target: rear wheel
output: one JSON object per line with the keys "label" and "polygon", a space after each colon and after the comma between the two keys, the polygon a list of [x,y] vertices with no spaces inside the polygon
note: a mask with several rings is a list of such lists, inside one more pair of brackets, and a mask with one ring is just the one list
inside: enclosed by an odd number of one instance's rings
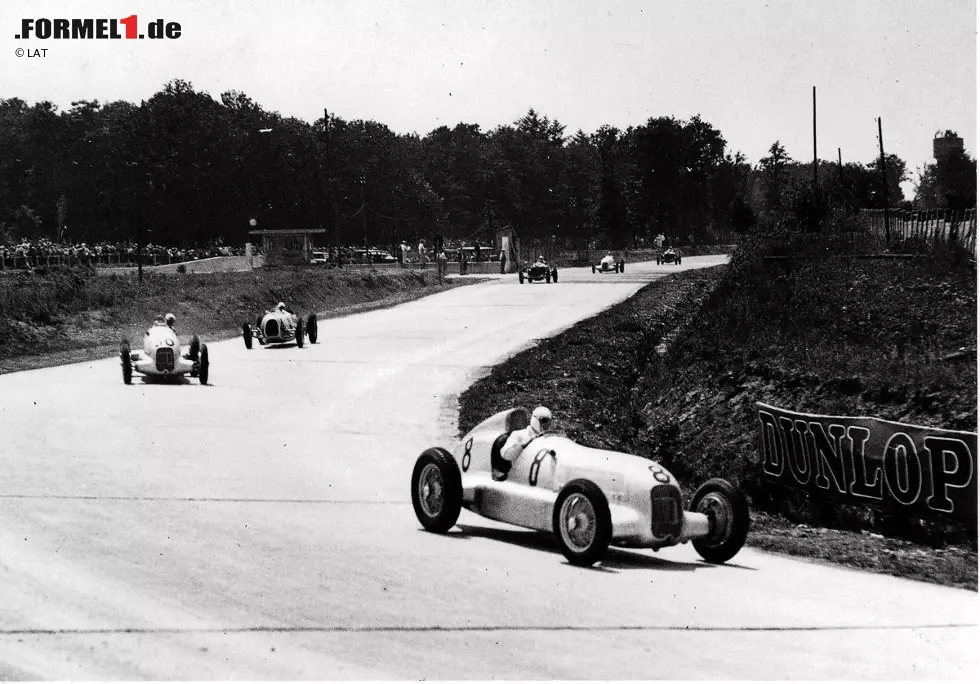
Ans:
{"label": "rear wheel", "polygon": [[525,280],[523,271],[519,271],[518,273],[519,279],[519,284],[523,284]]}
{"label": "rear wheel", "polygon": [[304,339],[305,332],[302,320],[298,320],[296,324],[295,334],[295,338],[297,347],[302,348],[304,345],[305,340]]}
{"label": "rear wheel", "polygon": [[445,533],[455,525],[461,510],[463,492],[459,467],[449,452],[438,447],[425,450],[419,457],[413,470],[411,486],[413,507],[419,521],[428,532]]}
{"label": "rear wheel", "polygon": [[599,487],[593,482],[582,479],[576,479],[566,485],[559,494],[555,504],[553,515],[553,529],[563,553],[571,564],[585,567],[593,565],[605,555],[612,536],[612,523],[607,499]]}
{"label": "rear wheel", "polygon": [[125,384],[131,384],[133,369],[131,355],[131,349],[128,340],[123,339],[120,345],[120,358],[121,362],[123,379]]}
{"label": "rear wheel", "polygon": [[201,385],[207,385],[209,376],[209,357],[207,345],[203,344],[200,349],[200,354],[198,372],[198,377]]}
{"label": "rear wheel", "polygon": [[681,263],[681,257],[678,255],[676,258],[675,263],[678,265],[682,264]]}
{"label": "rear wheel", "polygon": [[252,349],[253,343],[253,337],[252,333],[251,328],[247,322],[242,324],[242,330],[245,347],[248,349]]}
{"label": "rear wheel", "polygon": [[307,333],[311,344],[316,344],[318,337],[318,322],[315,314],[311,313],[308,317],[307,322]]}
{"label": "rear wheel", "polygon": [[695,549],[708,563],[724,563],[736,555],[746,540],[750,519],[747,500],[741,491],[726,480],[719,478],[714,478],[705,482],[694,494],[690,506],[691,511],[705,514],[709,519],[710,531],[707,536],[691,541]]}
{"label": "rear wheel", "polygon": [[552,275],[551,271],[547,271],[545,275],[545,279],[546,283],[550,284],[552,281]]}

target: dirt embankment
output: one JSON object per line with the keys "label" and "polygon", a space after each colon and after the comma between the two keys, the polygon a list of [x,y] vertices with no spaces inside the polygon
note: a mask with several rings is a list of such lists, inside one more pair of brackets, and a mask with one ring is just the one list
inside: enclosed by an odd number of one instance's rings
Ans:
{"label": "dirt embankment", "polygon": [[101,275],[90,269],[51,268],[44,271],[2,274],[0,284],[0,373],[64,364],[106,357],[117,352],[120,338],[138,339],[155,317],[172,311],[177,317],[180,331],[207,339],[222,339],[240,334],[240,326],[281,301],[300,314],[315,312],[321,317],[332,317],[396,304],[463,284],[467,281],[439,281],[434,271],[392,270],[267,269],[241,273],[173,274],[145,273],[142,284],[135,275]]}
{"label": "dirt embankment", "polygon": [[[753,524],[748,544],[767,550],[953,586],[977,589],[976,535],[951,525],[926,521],[889,527],[889,519],[867,511],[837,511],[838,515],[818,518],[804,497],[774,502],[761,482],[755,432],[755,402],[762,401],[794,410],[845,415],[870,415],[940,427],[976,430],[976,354],[941,360],[975,339],[976,292],[962,273],[922,271],[907,263],[869,264],[840,268],[830,263],[796,275],[760,271],[746,281],[726,267],[677,274],[647,286],[633,298],[508,360],[461,395],[460,429],[465,432],[489,414],[513,406],[549,405],[571,438],[588,446],[620,450],[659,460],[672,470],[689,493],[707,477],[722,476],[740,483],[753,501]],[[772,279],[779,279],[785,293],[752,310],[734,310],[773,288]],[[935,310],[942,302],[944,312],[916,325],[917,314]],[[801,310],[788,317],[775,313],[790,304]],[[803,294],[821,283],[823,295]]]}

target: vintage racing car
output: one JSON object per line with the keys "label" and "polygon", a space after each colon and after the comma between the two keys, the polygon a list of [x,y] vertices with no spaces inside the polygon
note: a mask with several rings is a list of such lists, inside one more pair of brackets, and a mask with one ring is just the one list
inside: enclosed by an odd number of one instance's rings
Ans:
{"label": "vintage racing car", "polygon": [[[745,542],[749,525],[749,511],[745,494],[724,479],[710,479],[697,490],[685,512],[681,491],[675,478],[658,463],[634,455],[585,447],[556,432],[545,432],[529,442],[512,464],[499,455],[510,432],[527,427],[531,415],[525,408],[514,408],[492,415],[469,432],[452,453],[438,447],[427,449],[418,457],[412,474],[411,493],[416,516],[426,530],[443,534],[455,525],[462,507],[490,519],[555,534],[565,557],[574,565],[589,566],[601,560],[610,546],[658,549],[690,541],[706,562],[723,563],[735,556]],[[506,473],[505,479],[494,479],[494,470]]]}
{"label": "vintage racing car", "polygon": [[129,341],[123,338],[120,348],[120,357],[123,379],[126,384],[131,384],[134,371],[149,377],[167,378],[178,377],[188,374],[192,377],[197,377],[202,385],[207,385],[209,374],[209,358],[207,345],[201,343],[197,335],[193,336],[189,345],[181,348],[176,332],[168,325],[160,323],[152,326],[145,332],[142,351],[132,350]]}
{"label": "vintage racing car", "polygon": [[607,254],[600,262],[599,264],[592,264],[592,274],[597,272],[602,273],[610,273],[608,272],[620,273],[624,272],[625,264],[625,260],[621,258],[617,261],[611,254]]}
{"label": "vintage racing car", "polygon": [[658,255],[656,261],[658,265],[661,264],[674,263],[680,266],[681,262],[681,255],[673,248],[669,248]]}
{"label": "vintage racing car", "polygon": [[307,335],[311,344],[315,344],[318,336],[317,319],[315,314],[311,313],[306,320],[306,325],[300,317],[287,309],[276,308],[257,317],[255,327],[246,322],[242,324],[242,333],[246,349],[252,349],[253,339],[257,339],[260,345],[273,344],[284,344],[294,342],[301,349],[304,345],[304,341]]}
{"label": "vintage racing car", "polygon": [[519,282],[522,284],[526,282],[543,281],[550,283],[558,281],[558,273],[557,268],[549,265],[543,258],[540,258],[532,264],[518,269]]}

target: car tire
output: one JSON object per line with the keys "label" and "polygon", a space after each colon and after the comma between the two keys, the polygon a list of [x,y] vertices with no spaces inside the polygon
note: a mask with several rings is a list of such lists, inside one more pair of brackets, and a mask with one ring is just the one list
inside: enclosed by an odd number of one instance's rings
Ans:
{"label": "car tire", "polygon": [[624,273],[625,269],[625,262],[626,261],[622,260],[619,263],[619,273]]}
{"label": "car tire", "polygon": [[549,284],[552,282],[552,275],[551,271],[546,271],[545,278],[546,283]]}
{"label": "car tire", "polygon": [[552,282],[557,283],[558,281],[558,274],[557,269],[553,269],[552,273],[551,274],[551,278]]}
{"label": "car tire", "polygon": [[247,322],[242,324],[242,331],[244,342],[246,349],[252,350],[253,345],[253,337],[252,333],[251,328]]}
{"label": "car tire", "polygon": [[207,385],[209,376],[209,358],[208,349],[206,344],[202,344],[199,351],[198,372],[198,377],[201,385]]}
{"label": "car tire", "polygon": [[518,272],[519,282],[520,284],[524,284],[525,280],[524,275],[525,274],[521,271]]}
{"label": "car tire", "polygon": [[658,256],[656,259],[657,266],[661,264],[661,258]]}
{"label": "car tire", "polygon": [[592,273],[595,274],[596,272],[596,268],[594,264],[592,266]]}
{"label": "car tire", "polygon": [[192,337],[189,347],[188,358],[192,361],[197,361],[199,356],[201,345],[199,337],[195,333]]}
{"label": "car tire", "polygon": [[463,491],[459,467],[450,453],[443,448],[436,447],[425,450],[418,458],[412,473],[411,488],[412,502],[417,518],[425,530],[436,533],[445,533],[456,524],[462,507],[462,499]]}
{"label": "car tire", "polygon": [[295,338],[296,344],[298,348],[303,348],[305,343],[305,332],[303,322],[301,319],[297,321],[295,332]]}
{"label": "car tire", "polygon": [[[561,491],[556,500],[553,512],[553,530],[563,554],[572,565],[588,567],[602,559],[607,551],[612,535],[611,515],[606,497],[596,484],[588,480],[577,479],[568,483]],[[584,533],[578,533],[578,526],[582,524],[584,515],[589,525]],[[571,518],[574,511],[574,527]]]}
{"label": "car tire", "polygon": [[676,265],[680,265],[681,263],[681,257],[679,256],[677,256],[675,261]]}
{"label": "car tire", "polygon": [[120,346],[120,358],[121,364],[124,384],[130,385],[132,381],[133,368],[132,364],[130,343],[126,339],[122,339]]}
{"label": "car tire", "polygon": [[315,314],[311,313],[308,317],[307,322],[307,334],[311,344],[316,344],[318,337],[318,322]]}
{"label": "car tire", "polygon": [[711,530],[708,536],[693,540],[692,545],[706,562],[718,564],[723,563],[734,557],[743,546],[747,536],[750,520],[748,501],[743,492],[726,480],[719,478],[713,478],[701,485],[692,498],[689,510],[706,514],[709,518]]}

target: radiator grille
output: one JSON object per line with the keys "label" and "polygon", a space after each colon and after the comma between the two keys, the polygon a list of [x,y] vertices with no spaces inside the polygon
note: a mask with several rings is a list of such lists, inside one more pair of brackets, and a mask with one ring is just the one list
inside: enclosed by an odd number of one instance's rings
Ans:
{"label": "radiator grille", "polygon": [[162,347],[157,349],[156,354],[156,364],[157,370],[162,372],[164,371],[169,372],[174,370],[175,360],[173,348],[167,347]]}
{"label": "radiator grille", "polygon": [[278,323],[275,319],[271,319],[266,322],[265,329],[265,337],[275,337],[279,336],[279,328]]}
{"label": "radiator grille", "polygon": [[657,538],[669,537],[679,538],[683,519],[680,492],[676,487],[669,485],[655,486],[651,491],[651,532]]}

